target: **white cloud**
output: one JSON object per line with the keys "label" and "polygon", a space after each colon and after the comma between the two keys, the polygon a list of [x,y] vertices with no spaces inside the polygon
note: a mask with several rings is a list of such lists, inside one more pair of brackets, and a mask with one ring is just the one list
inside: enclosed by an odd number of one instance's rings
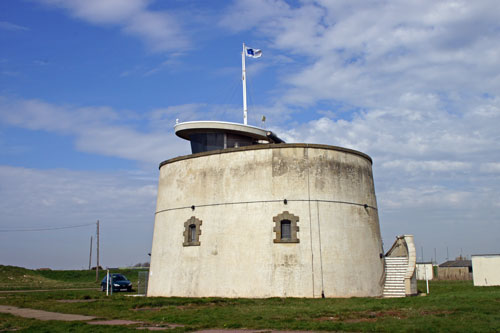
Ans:
{"label": "white cloud", "polygon": [[436,185],[428,187],[424,186],[410,187],[402,187],[384,192],[379,204],[386,209],[391,210],[397,208],[424,208],[430,210],[434,210],[445,207],[448,209],[462,207],[472,200],[473,193],[461,190],[455,190]]}
{"label": "white cloud", "polygon": [[392,160],[382,163],[381,167],[389,169],[402,169],[407,172],[420,171],[443,172],[466,171],[470,170],[472,166],[471,163],[455,161],[434,161],[400,160]]}
{"label": "white cloud", "polygon": [[500,174],[500,162],[491,162],[489,163],[485,163],[481,164],[480,169],[481,172],[490,173],[496,173]]}
{"label": "white cloud", "polygon": [[167,159],[181,155],[188,154],[190,150],[188,142],[175,136],[173,129],[177,118],[181,122],[198,120],[203,119],[208,120],[227,119],[237,121],[241,112],[228,105],[217,105],[195,104],[174,105],[164,108],[158,108],[142,114],[138,112],[117,110],[105,106],[95,107],[84,107],[68,105],[57,105],[38,100],[14,99],[0,96],[0,122],[15,127],[33,130],[40,130],[52,133],[67,135],[74,137],[76,147],[79,151],[126,159],[150,165],[155,165]]}
{"label": "white cloud", "polygon": [[[233,5],[228,8],[227,11],[220,21],[219,24],[224,27],[238,32],[254,28],[256,26],[260,26],[264,22],[273,20],[289,12],[289,7],[284,1],[278,0],[255,0],[253,1],[235,1]],[[273,24],[271,22],[267,24]]]}
{"label": "white cloud", "polygon": [[[39,100],[14,100],[4,97],[0,97],[0,121],[12,126],[34,130],[41,130],[54,133],[69,135],[75,137],[76,147],[81,151],[122,158],[149,164],[156,164],[171,157],[188,153],[187,147],[181,139],[176,138],[171,129],[175,123],[172,119],[162,122],[166,127],[158,127],[153,121],[146,124],[147,130],[138,130],[136,125],[128,124],[125,111],[120,113],[108,107],[81,107],[53,105]],[[142,117],[138,115],[131,112],[130,116],[138,125]],[[174,117],[179,115],[173,112]]]}
{"label": "white cloud", "polygon": [[159,51],[176,52],[189,48],[190,42],[182,28],[182,23],[173,15],[167,12],[159,12],[148,9],[149,0],[129,0],[125,1],[117,0],[38,0],[47,5],[66,9],[74,16],[90,23],[98,25],[115,25],[120,26],[125,33],[138,37],[144,41],[153,51]]}
{"label": "white cloud", "polygon": [[26,27],[6,21],[0,21],[0,29],[12,31],[27,31],[30,29]]}
{"label": "white cloud", "polygon": [[[287,54],[310,58],[310,64],[288,75],[283,81],[292,88],[282,97],[286,103],[312,105],[319,100],[341,100],[346,103],[363,107],[382,107],[395,106],[400,96],[410,93],[426,94],[438,92],[460,109],[460,103],[447,95],[494,93],[500,88],[498,77],[500,66],[497,61],[500,50],[500,42],[497,37],[500,30],[500,14],[490,9],[495,7],[495,1],[472,2],[468,1],[425,1],[383,2],[352,1],[345,3],[326,1],[306,1],[295,7],[288,6],[284,1],[248,1],[236,1],[222,21],[226,26],[238,31],[242,29],[252,29],[269,38],[269,46]],[[238,25],[239,20],[247,23]]]}

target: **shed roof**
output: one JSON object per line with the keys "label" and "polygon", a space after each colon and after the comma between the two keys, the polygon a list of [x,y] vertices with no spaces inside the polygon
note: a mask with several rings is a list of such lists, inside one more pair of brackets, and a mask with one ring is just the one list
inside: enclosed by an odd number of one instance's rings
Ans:
{"label": "shed roof", "polygon": [[472,261],[470,260],[449,260],[451,261],[447,261],[439,265],[439,267],[472,267]]}

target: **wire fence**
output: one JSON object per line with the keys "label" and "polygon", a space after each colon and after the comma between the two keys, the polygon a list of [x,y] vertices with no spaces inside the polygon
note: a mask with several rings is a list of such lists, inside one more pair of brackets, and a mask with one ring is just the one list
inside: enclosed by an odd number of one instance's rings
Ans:
{"label": "wire fence", "polygon": [[149,270],[147,271],[140,271],[139,270],[138,275],[137,294],[147,296],[148,280],[149,274]]}

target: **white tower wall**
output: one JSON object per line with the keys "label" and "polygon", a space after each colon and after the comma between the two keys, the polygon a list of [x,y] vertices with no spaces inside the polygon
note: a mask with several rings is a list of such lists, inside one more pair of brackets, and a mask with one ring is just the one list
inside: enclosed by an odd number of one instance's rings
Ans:
{"label": "white tower wall", "polygon": [[[179,157],[163,162],[161,166],[148,291],[148,296],[225,297],[321,297],[322,291],[326,297],[381,296],[384,282],[383,254],[370,157],[359,152],[331,146],[300,144],[271,144],[221,150]],[[297,243],[276,243],[273,218],[287,211],[298,219]],[[201,220],[199,246],[184,246],[185,223],[192,217]]]}

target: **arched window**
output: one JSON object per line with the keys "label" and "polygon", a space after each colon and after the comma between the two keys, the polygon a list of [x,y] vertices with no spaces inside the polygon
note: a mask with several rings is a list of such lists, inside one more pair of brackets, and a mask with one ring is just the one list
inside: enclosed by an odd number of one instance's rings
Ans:
{"label": "arched window", "polygon": [[189,227],[189,242],[195,242],[196,240],[196,226],[195,224],[191,224]]}
{"label": "arched window", "polygon": [[196,217],[192,216],[191,218],[187,220],[184,224],[184,234],[183,232],[184,239],[183,246],[200,246],[200,240],[202,220],[197,219]]}
{"label": "arched window", "polygon": [[298,238],[299,227],[296,225],[299,221],[299,217],[289,213],[288,211],[284,211],[284,212],[272,218],[275,224],[273,229],[275,236],[274,243],[298,243],[300,242]]}
{"label": "arched window", "polygon": [[291,221],[289,220],[283,220],[280,222],[281,226],[281,240],[290,240],[291,238]]}

